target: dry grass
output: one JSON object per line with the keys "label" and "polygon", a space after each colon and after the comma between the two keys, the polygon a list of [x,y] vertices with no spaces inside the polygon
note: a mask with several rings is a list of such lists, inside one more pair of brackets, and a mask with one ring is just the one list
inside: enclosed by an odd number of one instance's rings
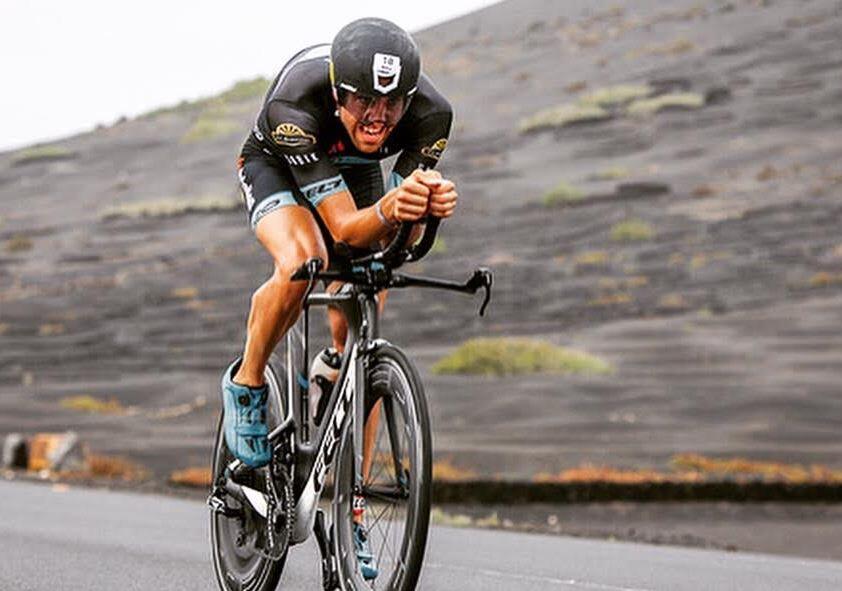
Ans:
{"label": "dry grass", "polygon": [[630,116],[645,117],[653,115],[664,109],[676,109],[689,110],[701,108],[705,105],[705,98],[701,94],[686,92],[684,93],[676,93],[666,94],[655,97],[636,100],[629,105],[627,112]]}
{"label": "dry grass", "polygon": [[682,37],[665,43],[647,45],[627,53],[626,57],[632,59],[648,56],[676,56],[685,54],[693,51],[697,48],[694,42]]}
{"label": "dry grass", "polygon": [[430,514],[430,519],[433,524],[437,525],[453,527],[467,527],[472,525],[472,520],[470,516],[459,514],[450,514],[445,512],[439,507],[433,507]]}
{"label": "dry grass", "polygon": [[545,341],[530,339],[506,338],[479,338],[468,340],[450,354],[436,363],[432,368],[433,372],[439,374],[458,374],[496,376],[516,375],[536,373],[557,373],[561,374],[576,373],[599,374],[612,372],[612,368],[606,361],[584,352],[560,347]]}
{"label": "dry grass", "polygon": [[651,469],[641,469],[635,470],[593,465],[587,463],[580,466],[564,470],[556,474],[539,473],[532,479],[536,482],[571,483],[607,482],[614,483],[631,484],[651,482],[663,482],[667,477],[663,474]]}
{"label": "dry grass", "polygon": [[813,288],[820,288],[829,287],[837,285],[842,285],[842,273],[832,273],[823,271],[814,274],[809,280],[809,286]]}
{"label": "dry grass", "polygon": [[566,126],[572,124],[602,121],[611,117],[610,113],[597,105],[565,104],[543,110],[519,121],[519,132],[525,133]]}
{"label": "dry grass", "polygon": [[760,479],[766,481],[782,481],[793,483],[842,482],[842,470],[835,470],[823,465],[811,465],[807,466],[801,464],[753,460],[741,457],[721,458],[713,458],[698,454],[679,454],[672,457],[671,464],[674,469],[681,472],[691,472],[708,476],[724,476]]}
{"label": "dry grass", "polygon": [[603,266],[608,264],[610,260],[609,252],[601,251],[587,251],[576,255],[574,260],[576,267],[586,267]]}
{"label": "dry grass", "polygon": [[9,253],[13,253],[24,252],[32,249],[33,243],[30,238],[22,234],[17,234],[6,240],[4,248]]}
{"label": "dry grass", "polygon": [[58,403],[64,408],[80,412],[84,412],[93,414],[116,415],[126,414],[129,410],[121,404],[116,398],[106,400],[87,395],[79,395],[62,398]]}
{"label": "dry grass", "polygon": [[647,222],[637,219],[629,219],[616,224],[611,228],[610,235],[612,241],[619,242],[636,242],[649,240],[653,238],[655,233],[651,226]]}
{"label": "dry grass", "polygon": [[144,480],[149,477],[149,472],[145,468],[134,462],[126,458],[119,456],[112,456],[96,454],[88,454],[86,457],[86,473],[79,476],[99,478],[103,478],[133,482]]}
{"label": "dry grass", "polygon": [[761,182],[766,182],[772,180],[781,176],[782,172],[778,170],[778,169],[771,165],[766,165],[756,174],[756,179]]}
{"label": "dry grass", "polygon": [[100,213],[100,220],[105,221],[120,218],[136,219],[141,218],[159,218],[172,217],[192,213],[208,213],[225,212],[235,210],[241,206],[240,201],[233,198],[216,195],[207,195],[198,197],[183,197],[163,198],[130,203],[108,207]]}
{"label": "dry grass", "polygon": [[698,454],[677,454],[671,458],[669,472],[649,468],[633,469],[594,465],[586,463],[574,468],[566,469],[556,474],[548,473],[539,473],[532,479],[536,482],[565,483],[589,483],[602,482],[622,484],[645,484],[667,482],[715,482],[723,479],[743,481],[784,482],[795,484],[812,484],[838,483],[842,482],[842,470],[835,470],[823,465],[805,465],[779,462],[753,460],[739,457],[725,458],[713,458]]}
{"label": "dry grass", "polygon": [[188,286],[190,287],[181,287],[175,288],[171,290],[171,295],[176,298],[183,299],[192,299],[198,297],[199,292],[196,287]]}
{"label": "dry grass", "polygon": [[630,294],[620,292],[622,293],[607,294],[599,296],[588,301],[588,306],[595,307],[609,307],[628,304],[634,300]]}
{"label": "dry grass", "polygon": [[660,297],[658,303],[658,307],[665,310],[687,310],[690,306],[688,302],[684,297],[684,296],[678,293],[669,293]]}
{"label": "dry grass", "polygon": [[647,85],[617,85],[596,90],[584,96],[579,99],[579,104],[585,106],[594,106],[608,108],[623,105],[637,99],[639,99],[650,96],[655,89]]}
{"label": "dry grass", "polygon": [[39,330],[38,332],[39,336],[54,336],[63,334],[67,331],[63,323],[46,323],[39,326]]}
{"label": "dry grass", "polygon": [[444,458],[433,463],[432,469],[434,481],[442,481],[455,482],[471,480],[477,478],[477,473],[473,470],[456,466],[453,462],[452,458]]}
{"label": "dry grass", "polygon": [[611,181],[624,179],[631,175],[628,168],[620,166],[616,166],[599,171],[591,176],[591,180],[602,181]]}
{"label": "dry grass", "polygon": [[698,270],[714,262],[721,261],[729,259],[731,255],[727,252],[713,252],[709,253],[696,253],[691,257],[689,267],[690,265],[691,270]]}
{"label": "dry grass", "polygon": [[209,488],[212,484],[212,473],[210,467],[191,467],[180,470],[172,471],[169,477],[169,482],[176,485],[189,487],[202,488]]}
{"label": "dry grass", "polygon": [[703,184],[694,188],[691,192],[691,196],[695,198],[706,198],[711,197],[719,193],[719,189],[714,186],[710,184]]}
{"label": "dry grass", "polygon": [[631,276],[624,279],[622,283],[628,288],[635,288],[647,286],[649,283],[649,278],[640,274],[635,276]]}
{"label": "dry grass", "polygon": [[587,89],[588,85],[587,81],[579,80],[581,81],[576,81],[569,84],[564,87],[565,92],[571,94],[575,94],[583,91]]}

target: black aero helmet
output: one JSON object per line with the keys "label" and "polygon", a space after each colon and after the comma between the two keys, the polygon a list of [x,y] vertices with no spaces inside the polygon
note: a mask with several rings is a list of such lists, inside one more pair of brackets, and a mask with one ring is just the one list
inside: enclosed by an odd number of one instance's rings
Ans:
{"label": "black aero helmet", "polygon": [[411,95],[415,92],[420,72],[420,58],[418,48],[410,35],[396,24],[382,18],[364,18],[352,22],[341,29],[334,38],[331,48],[331,82],[335,89],[376,97],[381,96],[397,97]]}

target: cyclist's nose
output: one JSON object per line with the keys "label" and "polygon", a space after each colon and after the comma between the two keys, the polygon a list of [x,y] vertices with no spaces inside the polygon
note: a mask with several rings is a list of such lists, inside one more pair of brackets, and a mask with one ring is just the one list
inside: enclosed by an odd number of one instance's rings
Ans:
{"label": "cyclist's nose", "polygon": [[376,100],[370,105],[365,114],[364,119],[370,121],[386,121],[387,105],[387,99],[383,97]]}

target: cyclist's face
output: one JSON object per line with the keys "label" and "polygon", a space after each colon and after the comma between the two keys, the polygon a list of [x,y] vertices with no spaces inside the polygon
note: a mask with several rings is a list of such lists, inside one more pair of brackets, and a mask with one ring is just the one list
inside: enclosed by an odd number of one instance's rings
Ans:
{"label": "cyclist's face", "polygon": [[371,97],[357,93],[343,92],[339,98],[339,104],[340,118],[356,148],[365,153],[374,153],[381,147],[404,113],[406,105],[406,97]]}

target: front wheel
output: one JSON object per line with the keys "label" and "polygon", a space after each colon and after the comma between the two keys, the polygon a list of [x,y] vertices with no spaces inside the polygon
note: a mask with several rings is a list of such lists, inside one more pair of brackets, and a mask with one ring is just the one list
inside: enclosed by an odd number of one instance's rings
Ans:
{"label": "front wheel", "polygon": [[368,534],[368,542],[379,572],[373,580],[365,580],[360,571],[354,546],[352,513],[354,476],[353,433],[350,421],[343,434],[341,448],[337,460],[333,510],[333,534],[340,584],[344,590],[368,590],[411,591],[415,589],[425,553],[430,511],[432,473],[431,462],[432,450],[430,420],[422,384],[417,371],[405,354],[391,345],[381,345],[372,356],[366,377],[367,391],[367,428],[373,431],[370,469],[366,471],[363,492],[366,504],[363,521]]}

